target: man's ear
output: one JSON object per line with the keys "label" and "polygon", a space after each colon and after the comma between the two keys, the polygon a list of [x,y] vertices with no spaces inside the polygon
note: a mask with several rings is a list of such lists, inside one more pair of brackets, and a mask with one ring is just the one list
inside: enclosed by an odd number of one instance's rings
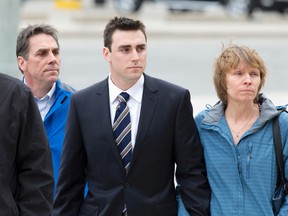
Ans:
{"label": "man's ear", "polygon": [[18,63],[18,67],[20,68],[22,72],[26,70],[26,61],[22,56],[18,56],[17,59]]}
{"label": "man's ear", "polygon": [[109,62],[110,62],[110,53],[109,48],[105,47],[103,47],[102,52],[103,55],[105,59]]}

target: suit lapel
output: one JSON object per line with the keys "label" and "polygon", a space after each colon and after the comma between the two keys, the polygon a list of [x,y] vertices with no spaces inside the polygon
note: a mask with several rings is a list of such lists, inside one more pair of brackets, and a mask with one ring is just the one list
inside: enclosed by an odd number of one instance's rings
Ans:
{"label": "suit lapel", "polygon": [[107,141],[107,145],[110,145],[112,151],[116,159],[123,168],[123,172],[125,172],[125,169],[123,165],[122,166],[122,162],[115,140],[113,134],[111,122],[110,108],[109,95],[108,83],[108,79],[103,80],[105,81],[100,82],[97,88],[96,89],[96,101],[97,105],[96,106],[95,113],[99,114],[99,119],[98,123],[100,126],[99,128],[107,133],[106,139]]}
{"label": "suit lapel", "polygon": [[129,169],[132,169],[135,162],[138,156],[141,152],[142,145],[146,135],[147,131],[149,128],[154,115],[155,109],[158,99],[157,93],[157,89],[152,78],[147,75],[144,74],[145,82],[144,80],[144,85],[142,103],[139,122],[136,139],[134,148],[132,158]]}

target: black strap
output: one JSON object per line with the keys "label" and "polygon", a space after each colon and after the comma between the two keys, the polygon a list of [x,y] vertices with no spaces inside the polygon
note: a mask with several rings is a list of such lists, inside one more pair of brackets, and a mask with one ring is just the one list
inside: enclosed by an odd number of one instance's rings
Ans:
{"label": "black strap", "polygon": [[283,153],[281,136],[279,124],[279,118],[280,114],[273,118],[272,122],[273,134],[274,146],[276,155],[277,171],[277,186],[279,186],[281,182],[283,183],[286,194],[288,193],[287,183],[285,178],[284,169],[284,164]]}

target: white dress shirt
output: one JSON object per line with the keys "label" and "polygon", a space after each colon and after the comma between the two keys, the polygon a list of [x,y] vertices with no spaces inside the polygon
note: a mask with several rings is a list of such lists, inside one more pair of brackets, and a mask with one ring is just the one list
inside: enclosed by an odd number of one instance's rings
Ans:
{"label": "white dress shirt", "polygon": [[[41,115],[42,120],[43,122],[47,114],[53,105],[55,101],[55,93],[54,95],[56,88],[56,83],[54,83],[52,87],[48,93],[43,97],[39,99],[38,97],[34,96],[36,102]],[[24,79],[24,82],[26,85],[25,81]]]}
{"label": "white dress shirt", "polygon": [[134,149],[137,132],[139,121],[141,107],[143,91],[144,81],[144,76],[142,75],[136,83],[130,88],[128,90],[124,91],[115,86],[109,75],[108,83],[109,89],[110,108],[111,118],[111,127],[112,127],[115,116],[116,108],[119,102],[117,98],[118,95],[122,92],[127,92],[130,96],[130,98],[127,103],[128,109],[129,107],[131,122],[131,135],[132,149],[133,147]]}

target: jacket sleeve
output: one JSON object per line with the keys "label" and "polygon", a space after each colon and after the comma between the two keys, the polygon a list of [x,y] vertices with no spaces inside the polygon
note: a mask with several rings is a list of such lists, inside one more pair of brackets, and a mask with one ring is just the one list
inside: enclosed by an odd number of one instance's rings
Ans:
{"label": "jacket sleeve", "polygon": [[32,94],[28,89],[24,88],[24,90],[20,87],[18,105],[21,110],[17,115],[19,132],[16,165],[18,178],[17,203],[19,211],[19,215],[39,216],[40,215],[46,216],[51,214],[52,209],[53,193],[54,188],[53,171],[51,153],[48,141],[38,108],[35,102]]}
{"label": "jacket sleeve", "polygon": [[190,94],[188,90],[182,97],[177,115],[176,126],[175,144],[177,169],[176,170],[176,177],[177,181],[180,185],[180,193],[184,204],[186,209],[189,213],[191,215],[207,216],[210,215],[210,187],[208,182],[205,163],[204,159],[204,155],[198,132],[193,116],[193,109],[190,100]]}
{"label": "jacket sleeve", "polygon": [[66,132],[64,140],[62,153],[60,167],[59,176],[56,188],[56,195],[55,200],[53,204],[53,216],[72,215],[78,215],[80,209],[83,201],[84,195],[83,191],[85,186],[85,172],[84,168],[86,159],[83,144],[81,131],[80,124],[78,118],[76,104],[74,94],[70,100],[70,105],[66,125]]}
{"label": "jacket sleeve", "polygon": [[[279,120],[280,126],[281,135],[283,147],[283,151],[285,168],[285,176],[288,181],[288,114],[285,112],[283,112],[280,116]],[[279,216],[287,216],[288,214],[288,195],[286,195],[286,201],[283,203],[278,215]]]}

